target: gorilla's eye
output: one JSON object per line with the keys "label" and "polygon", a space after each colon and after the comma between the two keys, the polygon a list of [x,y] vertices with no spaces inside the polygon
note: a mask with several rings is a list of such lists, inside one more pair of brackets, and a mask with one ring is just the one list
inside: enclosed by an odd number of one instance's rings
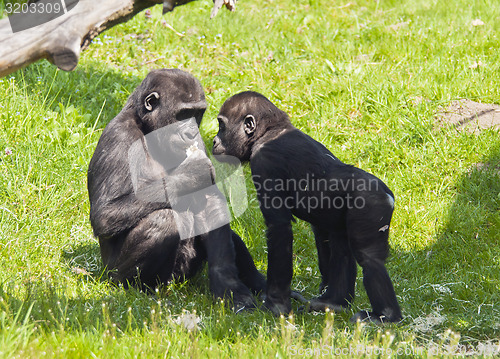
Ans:
{"label": "gorilla's eye", "polygon": [[225,124],[222,119],[218,118],[219,131],[224,131],[225,129]]}
{"label": "gorilla's eye", "polygon": [[181,109],[176,115],[176,117],[177,121],[181,121],[186,120],[193,118],[195,118],[198,123],[200,123],[203,116],[205,110],[201,109]]}

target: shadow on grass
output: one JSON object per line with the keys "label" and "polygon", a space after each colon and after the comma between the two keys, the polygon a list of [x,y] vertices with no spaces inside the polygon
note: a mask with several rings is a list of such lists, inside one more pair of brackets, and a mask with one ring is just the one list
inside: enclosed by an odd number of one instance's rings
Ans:
{"label": "shadow on grass", "polygon": [[[109,271],[103,266],[100,253],[100,249],[97,240],[92,242],[85,242],[79,243],[64,251],[61,256],[61,260],[68,268],[71,272],[77,276],[87,277],[91,277],[94,281],[104,283],[108,282],[111,286],[121,287],[110,282],[108,275]],[[197,287],[203,286],[200,281],[208,280],[206,270],[206,262],[201,271],[192,278],[182,283],[176,283],[173,285],[182,286],[187,285]],[[156,292],[154,287],[151,291],[164,296],[170,292],[169,284],[161,284]]]}
{"label": "shadow on grass", "polygon": [[57,277],[35,278],[23,282],[22,284],[11,282],[0,283],[0,312],[5,312],[9,318],[20,317],[17,322],[34,323],[36,328],[40,328],[47,332],[56,331],[88,331],[92,333],[104,329],[123,331],[128,330],[142,330],[161,318],[157,315],[162,312],[166,315],[178,315],[185,310],[194,311],[209,307],[214,304],[209,290],[206,269],[202,271],[188,281],[163,284],[155,292],[145,292],[133,287],[125,288],[109,281],[105,269],[102,264],[97,243],[80,243],[62,253],[61,260],[68,268],[63,278]]}
{"label": "shadow on grass", "polygon": [[[104,283],[109,281],[108,272],[102,263],[99,246],[97,240],[90,242],[85,242],[79,243],[64,251],[61,256],[61,259],[72,273],[78,276],[86,276],[91,277],[95,281]],[[195,287],[200,287],[203,280],[209,281],[206,277],[206,264],[199,273],[189,280],[184,282],[190,287],[192,282]],[[169,285],[163,283],[159,288],[158,292],[164,295],[170,292]],[[181,283],[175,283],[180,287]],[[110,283],[110,285],[115,286],[115,284]],[[154,288],[150,291],[155,292]]]}
{"label": "shadow on grass", "polygon": [[93,127],[95,120],[99,118],[96,128],[102,128],[121,111],[128,97],[141,82],[142,78],[110,68],[104,66],[98,62],[93,63],[88,61],[85,65],[79,66],[72,72],[63,72],[46,62],[40,62],[32,65],[27,69],[21,70],[12,75],[18,83],[24,83],[28,90],[27,95],[33,98],[33,100],[39,102],[43,100],[45,106],[54,111],[60,111],[60,107],[66,108],[72,106],[77,109],[79,114],[89,114],[87,127]]}
{"label": "shadow on grass", "polygon": [[448,212],[446,223],[440,232],[438,239],[434,245],[422,251],[402,254],[398,259],[406,274],[397,274],[405,284],[400,284],[403,307],[411,314],[416,314],[415,318],[409,318],[410,325],[415,327],[418,332],[431,334],[435,330],[441,331],[447,328],[460,333],[464,342],[473,342],[498,337],[500,330],[500,258],[500,143],[492,143],[491,153],[479,163],[470,169],[455,186],[456,192],[455,200]]}

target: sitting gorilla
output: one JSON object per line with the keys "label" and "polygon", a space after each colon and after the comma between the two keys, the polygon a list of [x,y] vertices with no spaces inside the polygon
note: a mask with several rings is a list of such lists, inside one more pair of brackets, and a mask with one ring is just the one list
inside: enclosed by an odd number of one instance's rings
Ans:
{"label": "sitting gorilla", "polygon": [[122,110],[104,129],[88,168],[88,187],[90,203],[90,219],[95,235],[99,240],[103,263],[110,270],[113,281],[137,286],[142,289],[151,289],[160,283],[190,278],[200,270],[205,260],[208,262],[208,271],[211,293],[218,298],[232,298],[235,308],[253,307],[255,303],[251,292],[261,292],[265,286],[265,277],[258,272],[244,242],[229,227],[227,203],[214,184],[214,172],[212,164],[206,154],[198,129],[207,105],[201,83],[190,74],[175,68],[151,71],[130,97]]}

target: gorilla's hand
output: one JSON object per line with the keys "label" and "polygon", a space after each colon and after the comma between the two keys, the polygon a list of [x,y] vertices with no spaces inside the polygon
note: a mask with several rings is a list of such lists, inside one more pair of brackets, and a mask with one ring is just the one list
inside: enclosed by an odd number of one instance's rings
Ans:
{"label": "gorilla's hand", "polygon": [[170,177],[175,181],[176,194],[179,196],[195,192],[211,186],[215,183],[215,170],[210,160],[202,150],[197,150],[192,153],[176,168],[172,172]]}

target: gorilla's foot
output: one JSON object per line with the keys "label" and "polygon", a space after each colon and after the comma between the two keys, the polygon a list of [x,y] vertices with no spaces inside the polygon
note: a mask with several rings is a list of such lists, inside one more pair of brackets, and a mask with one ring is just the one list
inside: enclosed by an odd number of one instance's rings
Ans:
{"label": "gorilla's foot", "polygon": [[348,308],[348,306],[337,304],[332,302],[325,298],[318,297],[311,300],[308,307],[309,311],[321,311],[323,312],[327,310],[327,309],[331,311],[338,312],[345,312]]}
{"label": "gorilla's foot", "polygon": [[388,316],[384,315],[380,315],[373,312],[365,311],[360,311],[350,318],[350,322],[370,322],[379,325],[387,323],[399,323],[402,319],[403,318],[399,317],[392,318]]}

